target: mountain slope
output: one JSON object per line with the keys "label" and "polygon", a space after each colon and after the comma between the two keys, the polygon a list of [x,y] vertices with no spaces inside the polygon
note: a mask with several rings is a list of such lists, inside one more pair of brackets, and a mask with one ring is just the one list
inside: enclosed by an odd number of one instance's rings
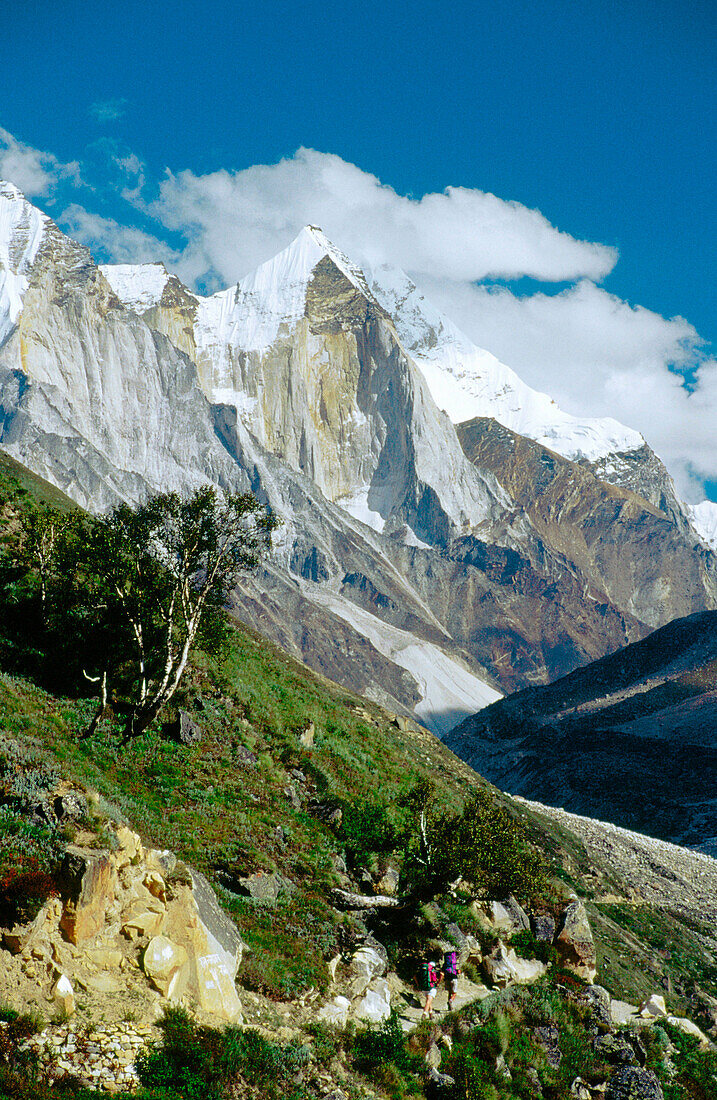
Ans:
{"label": "mountain slope", "polygon": [[[284,518],[272,561],[260,578],[235,593],[234,610],[320,670],[400,711],[417,714],[442,733],[500,692],[548,680],[641,636],[665,618],[717,603],[713,562],[679,514],[665,517],[666,538],[645,544],[651,560],[622,575],[619,553],[600,570],[588,555],[578,561],[522,507],[501,468],[509,459],[509,443],[491,462],[470,460],[388,313],[360,271],[314,228],[308,226],[289,248],[229,290],[202,300],[158,264],[97,268],[90,255],[8,187],[3,194],[6,267],[21,289],[6,304],[6,334],[0,349],[0,444],[9,453],[93,511],[170,487],[183,491],[207,480],[226,489],[252,489]],[[615,525],[597,486],[584,523],[603,525],[602,543],[625,541],[627,528]],[[670,577],[677,559],[684,564],[685,581],[654,607],[655,584]]]}
{"label": "mountain slope", "polygon": [[480,712],[451,731],[445,742],[460,756],[501,788],[579,813],[607,820],[680,843],[710,846],[717,834],[717,689],[717,612],[706,612],[675,621],[625,649],[582,668],[549,685],[520,692]]}
{"label": "mountain slope", "polygon": [[[715,586],[715,568],[712,554],[702,549],[684,514],[664,501],[664,510],[628,488],[613,486],[596,477],[590,466],[573,463],[535,442],[510,431],[494,420],[478,418],[456,426],[465,453],[482,471],[491,471],[512,502],[511,526],[515,527],[517,544],[532,544],[534,557],[545,562],[551,555],[562,563],[570,562],[577,578],[584,580],[587,599],[609,599],[615,606],[656,627],[688,611],[699,611],[705,606],[700,593]],[[526,531],[526,516],[531,526]]]}

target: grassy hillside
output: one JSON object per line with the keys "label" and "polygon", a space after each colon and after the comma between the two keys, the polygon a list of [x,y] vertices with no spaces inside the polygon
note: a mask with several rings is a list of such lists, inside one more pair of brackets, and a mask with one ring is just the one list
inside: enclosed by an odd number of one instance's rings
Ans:
{"label": "grassy hillside", "polygon": [[[556,908],[572,892],[586,899],[597,943],[599,979],[614,996],[636,1001],[656,990],[666,994],[670,1010],[681,1015],[717,998],[714,932],[642,897],[608,850],[590,847],[571,829],[498,793],[429,733],[344,690],[315,674],[245,626],[234,624],[219,655],[197,654],[172,709],[141,736],[123,745],[121,720],[111,716],[85,738],[95,701],[44,690],[32,679],[0,670],[0,829],[0,887],[30,854],[49,873],[68,834],[10,809],[62,779],[89,792],[96,843],[103,844],[105,823],[120,819],[139,832],[147,844],[166,849],[205,872],[249,947],[237,979],[261,1032],[198,1032],[181,1015],[167,1020],[163,1050],[156,1049],[146,1079],[164,1086],[144,1090],[146,1100],[279,1096],[291,1098],[425,1095],[425,1054],[438,1042],[447,1052],[442,1066],[457,1082],[446,1100],[509,1100],[513,1097],[569,1097],[577,1075],[600,1083],[611,1069],[594,1051],[591,1018],[581,983],[555,966],[535,988],[498,991],[433,1026],[421,1025],[408,1043],[393,1018],[379,1030],[337,1032],[308,1020],[330,983],[328,960],[351,953],[369,931],[384,943],[394,973],[455,922],[463,930],[495,943],[470,906],[470,896],[451,893],[400,906],[394,919],[358,916],[335,906],[334,889],[348,885],[370,891],[391,859],[401,862],[419,794],[430,793],[433,817],[457,813],[476,792],[489,792],[542,851],[549,873],[542,904]],[[0,1100],[40,1100],[42,1092],[24,1076],[2,1076],[3,1050],[11,1061],[22,1026],[5,1010],[10,1029],[0,1030]],[[258,870],[279,875],[280,894],[270,905],[246,897],[243,880]],[[700,1062],[684,1086],[675,1084],[669,1100],[713,1100],[714,1086],[692,1085],[713,1072]],[[560,1068],[551,1067],[534,1033],[537,1026],[558,1028],[563,1056]],[[293,1005],[309,1005],[289,1042],[281,1030]],[[178,744],[173,731],[180,714],[194,726],[196,741]],[[10,470],[5,521],[24,506]],[[218,1083],[228,1067],[242,1079],[232,1093]],[[529,933],[515,944],[528,957],[538,949]],[[651,1065],[659,1068],[664,1051],[650,1048]],[[35,482],[32,497],[43,500],[44,487]],[[406,860],[401,872],[409,880],[412,869]],[[91,1096],[69,1088],[68,1097]]]}

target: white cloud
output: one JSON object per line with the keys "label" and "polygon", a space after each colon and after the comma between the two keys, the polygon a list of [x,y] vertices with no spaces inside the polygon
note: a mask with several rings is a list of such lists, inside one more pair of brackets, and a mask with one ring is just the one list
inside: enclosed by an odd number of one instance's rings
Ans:
{"label": "white cloud", "polygon": [[[573,414],[611,416],[640,431],[668,466],[685,493],[699,495],[698,480],[717,478],[717,367],[702,356],[703,341],[692,325],[681,317],[669,319],[640,306],[634,307],[586,280],[556,295],[541,293],[519,298],[508,289],[437,280],[419,274],[417,278],[426,295],[459,325],[476,342],[513,367],[528,384],[553,396],[559,405]],[[684,387],[680,369],[697,369],[691,393]]]}
{"label": "white cloud", "polygon": [[80,167],[77,161],[66,163],[60,161],[52,154],[32,147],[17,140],[6,130],[0,127],[0,177],[13,183],[29,198],[46,197],[50,196],[59,182],[70,181],[77,185],[81,184]]}
{"label": "white cloud", "polygon": [[93,102],[88,109],[88,113],[99,123],[105,123],[113,121],[125,115],[128,102],[127,98],[119,97]]}
{"label": "white cloud", "polygon": [[160,185],[159,198],[148,208],[165,225],[188,235],[188,269],[195,278],[210,270],[228,284],[290,243],[305,223],[317,224],[344,250],[376,264],[387,261],[407,269],[432,272],[433,276],[458,280],[475,280],[489,277],[516,278],[525,275],[548,281],[604,277],[614,266],[618,253],[603,245],[578,240],[552,226],[540,212],[481,191],[454,187],[418,199],[402,196],[370,174],[334,155],[304,149],[274,165],[258,165],[238,172],[219,171],[199,176],[188,170],[167,177]]}
{"label": "white cloud", "polygon": [[[418,199],[402,196],[373,176],[337,157],[304,149],[276,164],[198,175],[189,170],[167,175],[149,201],[145,164],[131,151],[110,142],[104,152],[113,190],[157,222],[157,234],[98,215],[73,202],[59,220],[69,233],[90,246],[100,259],[118,262],[162,260],[191,286],[226,286],[289,244],[305,223],[320,224],[335,242],[357,260],[392,263],[408,271],[431,299],[475,340],[515,369],[531,385],[550,394],[568,411],[582,415],[610,415],[641,431],[667,464],[684,493],[697,497],[702,479],[717,480],[717,364],[703,360],[701,337],[684,318],[667,319],[640,306],[634,307],[594,285],[616,264],[617,252],[603,244],[580,241],[552,226],[540,212],[477,190],[454,188]],[[51,196],[60,181],[80,183],[79,167],[23,144],[0,128],[0,172],[32,196]],[[476,280],[527,276],[544,281],[569,281],[576,284],[559,294],[540,293],[519,297],[504,287],[476,286]],[[177,251],[161,239],[167,229],[181,235],[187,244]],[[673,368],[691,368],[695,373],[689,393]]]}
{"label": "white cloud", "polygon": [[175,269],[179,264],[182,256],[157,237],[138,228],[121,224],[113,219],[94,214],[77,204],[70,204],[58,219],[58,224],[74,239],[88,246],[97,260],[118,263],[139,263],[151,261],[162,261]]}

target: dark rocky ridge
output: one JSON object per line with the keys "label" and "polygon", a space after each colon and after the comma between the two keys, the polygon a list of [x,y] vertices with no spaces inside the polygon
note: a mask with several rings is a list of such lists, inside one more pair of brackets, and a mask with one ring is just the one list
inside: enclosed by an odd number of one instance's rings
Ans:
{"label": "dark rocky ridge", "polygon": [[717,612],[706,612],[672,622],[641,641],[545,686],[514,694],[460,724],[445,739],[450,748],[490,780],[510,792],[679,843],[714,851],[717,834]]}

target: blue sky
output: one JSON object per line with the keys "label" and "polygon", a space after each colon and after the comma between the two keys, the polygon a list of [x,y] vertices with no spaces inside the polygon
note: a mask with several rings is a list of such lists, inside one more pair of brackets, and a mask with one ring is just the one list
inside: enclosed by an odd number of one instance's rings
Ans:
{"label": "blue sky", "polygon": [[[681,482],[717,479],[717,456],[701,462],[707,439],[680,446],[679,435],[693,435],[694,408],[669,388],[671,369],[690,374],[707,417],[717,385],[703,361],[717,335],[715,251],[714,4],[689,0],[598,2],[405,3],[205,2],[87,4],[86,0],[28,0],[9,9],[0,46],[0,126],[23,147],[54,157],[54,180],[33,198],[64,224],[110,259],[144,258],[154,239],[164,242],[185,278],[218,283],[235,278],[294,231],[285,207],[319,170],[304,162],[278,186],[276,174],[264,180],[272,201],[256,210],[273,231],[254,236],[235,215],[247,188],[237,192],[233,174],[257,165],[276,165],[302,147],[334,156],[414,200],[450,186],[498,195],[510,223],[510,201],[538,211],[563,235],[596,245],[568,261],[553,233],[554,261],[520,267],[518,247],[510,261],[457,264],[430,245],[440,271],[414,260],[414,272],[483,344],[574,411],[621,414],[624,402],[635,426],[659,435],[660,423],[625,394],[633,384],[645,390],[647,403],[678,401],[660,447]],[[234,227],[233,260],[211,248],[199,206]],[[98,218],[143,230],[146,239],[103,229]],[[436,227],[424,210],[409,233],[434,235]],[[471,289],[487,275],[495,297],[476,297]],[[158,187],[168,168],[176,183],[158,200]],[[242,176],[253,196],[263,180]],[[602,389],[598,390],[593,358],[600,358]],[[403,265],[414,257],[402,238]],[[617,249],[609,263],[597,246]],[[468,208],[467,235],[478,209]],[[690,324],[668,326],[678,316]]]}

